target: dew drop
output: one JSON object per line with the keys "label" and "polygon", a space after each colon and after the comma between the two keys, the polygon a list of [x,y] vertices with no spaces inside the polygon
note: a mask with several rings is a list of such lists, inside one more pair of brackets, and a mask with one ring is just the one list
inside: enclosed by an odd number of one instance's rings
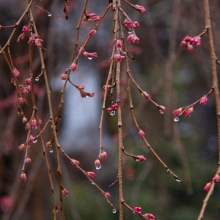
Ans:
{"label": "dew drop", "polygon": [[48,151],[51,153],[53,153],[53,149],[52,148]]}
{"label": "dew drop", "polygon": [[35,81],[39,81],[39,77],[37,77],[36,76]]}
{"label": "dew drop", "polygon": [[128,34],[132,34],[132,31],[130,30],[129,29]]}
{"label": "dew drop", "polygon": [[112,213],[114,213],[114,214],[118,211],[115,209],[116,208],[112,209]]}
{"label": "dew drop", "polygon": [[174,122],[178,122],[179,121],[179,117],[175,117],[174,120]]}
{"label": "dew drop", "polygon": [[93,182],[90,183],[93,185],[95,185],[95,183]]}
{"label": "dew drop", "polygon": [[165,111],[161,109],[158,111],[162,114],[166,113],[165,112]]}
{"label": "dew drop", "polygon": [[88,57],[89,61],[90,60],[94,59],[92,57]]}
{"label": "dew drop", "polygon": [[97,170],[101,169],[101,165],[97,165],[96,167],[96,171]]}
{"label": "dew drop", "polygon": [[175,180],[178,182],[182,182],[182,180],[178,178]]}
{"label": "dew drop", "polygon": [[48,17],[51,17],[52,15],[52,13],[50,12],[48,12]]}
{"label": "dew drop", "polygon": [[116,115],[115,114],[115,111],[111,111],[110,114],[112,116]]}
{"label": "dew drop", "polygon": [[34,142],[32,143],[37,143],[37,139],[36,139],[32,141]]}

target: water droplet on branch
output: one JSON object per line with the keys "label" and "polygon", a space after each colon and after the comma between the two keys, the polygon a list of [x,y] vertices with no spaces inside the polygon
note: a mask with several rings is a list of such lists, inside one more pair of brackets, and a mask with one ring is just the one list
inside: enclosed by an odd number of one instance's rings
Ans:
{"label": "water droplet on branch", "polygon": [[52,13],[50,12],[48,12],[48,17],[51,17],[52,15]]}
{"label": "water droplet on branch", "polygon": [[174,120],[174,122],[178,122],[179,121],[179,117],[175,117]]}
{"label": "water droplet on branch", "polygon": [[118,211],[116,209],[112,209],[112,213],[116,214],[115,213]]}
{"label": "water droplet on branch", "polygon": [[32,143],[37,143],[37,139],[36,139],[32,141],[34,142]]}
{"label": "water droplet on branch", "polygon": [[53,149],[52,148],[48,151],[51,153],[53,153]]}
{"label": "water droplet on branch", "polygon": [[115,114],[115,111],[111,111],[110,114],[112,116],[116,115]]}
{"label": "water droplet on branch", "polygon": [[95,168],[96,166],[96,170],[97,170],[101,169],[101,165],[96,165]]}
{"label": "water droplet on branch", "polygon": [[36,76],[35,81],[39,81],[39,77],[37,77]]}

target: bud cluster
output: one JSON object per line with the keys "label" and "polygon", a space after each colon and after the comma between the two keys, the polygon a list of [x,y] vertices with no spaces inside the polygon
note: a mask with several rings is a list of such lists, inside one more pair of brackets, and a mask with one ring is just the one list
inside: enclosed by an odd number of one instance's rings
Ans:
{"label": "bud cluster", "polygon": [[180,46],[184,46],[186,47],[188,51],[193,51],[194,48],[193,45],[199,46],[201,43],[201,37],[199,36],[192,37],[188,36],[185,36],[183,40],[181,41]]}

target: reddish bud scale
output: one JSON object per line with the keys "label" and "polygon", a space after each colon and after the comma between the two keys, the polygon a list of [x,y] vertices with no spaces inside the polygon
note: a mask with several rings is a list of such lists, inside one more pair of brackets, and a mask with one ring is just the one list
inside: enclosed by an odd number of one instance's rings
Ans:
{"label": "reddish bud scale", "polygon": [[95,29],[91,29],[93,30],[89,31],[89,35],[92,36],[94,36],[96,34],[96,30]]}
{"label": "reddish bud scale", "polygon": [[74,61],[70,66],[69,68],[73,71],[75,71],[77,68],[78,66]]}
{"label": "reddish bud scale", "polygon": [[123,45],[121,40],[117,40],[115,45],[117,49],[118,48],[122,48],[122,44]]}
{"label": "reddish bud scale", "polygon": [[183,113],[185,117],[190,117],[190,114],[193,112],[194,108],[192,107],[188,108],[183,112],[185,113]]}
{"label": "reddish bud scale", "polygon": [[79,165],[81,163],[77,160],[72,159],[72,163],[75,165]]}
{"label": "reddish bud scale", "polygon": [[76,87],[80,90],[84,90],[84,86],[82,85],[80,85]]}
{"label": "reddish bud scale", "polygon": [[111,197],[111,194],[109,192],[105,192],[104,196],[105,194],[105,198],[106,196],[107,198]]}
{"label": "reddish bud scale", "polygon": [[13,76],[18,77],[20,75],[19,71],[15,68],[12,69]]}
{"label": "reddish bud scale", "polygon": [[31,158],[26,158],[25,163],[31,163]]}
{"label": "reddish bud scale", "polygon": [[137,161],[143,162],[147,159],[142,155],[137,155],[135,159],[137,160],[135,161],[139,160]]}
{"label": "reddish bud scale", "polygon": [[211,179],[215,182],[219,182],[220,178],[220,176],[218,175],[216,175]]}
{"label": "reddish bud scale", "polygon": [[22,181],[26,181],[27,179],[27,177],[25,173],[23,171],[20,176],[20,180]]}
{"label": "reddish bud scale", "polygon": [[139,12],[143,13],[147,12],[146,11],[145,7],[139,5],[135,5],[135,7]]}
{"label": "reddish bud scale", "polygon": [[183,108],[179,108],[179,109],[174,110],[173,113],[175,117],[179,116],[183,110]]}
{"label": "reddish bud scale", "polygon": [[27,26],[23,26],[22,31],[23,32],[24,32],[28,31],[28,27]]}
{"label": "reddish bud scale", "polygon": [[147,100],[151,98],[151,95],[144,91],[142,94],[143,97]]}
{"label": "reddish bud scale", "polygon": [[70,195],[69,194],[69,193],[64,187],[62,190],[62,194],[66,196]]}
{"label": "reddish bud scale", "polygon": [[101,157],[102,159],[106,159],[108,156],[106,152],[104,150],[101,154]]}
{"label": "reddish bud scale", "polygon": [[62,73],[61,76],[62,81],[63,80],[67,80],[68,79],[68,75],[66,73]]}
{"label": "reddish bud scale", "polygon": [[24,150],[25,149],[25,145],[23,144],[22,144],[17,148],[20,150]]}
{"label": "reddish bud scale", "polygon": [[202,97],[200,101],[201,106],[202,105],[206,105],[207,103],[207,101],[208,99],[206,95]]}
{"label": "reddish bud scale", "polygon": [[122,62],[122,58],[120,54],[115,54],[114,57],[115,61],[118,62]]}
{"label": "reddish bud scale", "polygon": [[145,136],[145,132],[143,130],[139,129],[139,135],[143,138]]}
{"label": "reddish bud scale", "polygon": [[150,213],[146,213],[143,215],[145,219],[150,220],[154,220],[155,218],[156,217],[152,214]]}

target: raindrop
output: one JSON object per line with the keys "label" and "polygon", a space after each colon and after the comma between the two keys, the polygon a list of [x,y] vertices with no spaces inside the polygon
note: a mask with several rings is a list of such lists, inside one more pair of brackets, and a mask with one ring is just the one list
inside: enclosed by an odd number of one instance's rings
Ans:
{"label": "raindrop", "polygon": [[170,173],[172,171],[169,169],[167,169],[167,172]]}
{"label": "raindrop", "polygon": [[159,110],[161,114],[164,114],[166,112],[162,109]]}
{"label": "raindrop", "polygon": [[130,30],[129,29],[128,34],[132,34],[132,31]]}
{"label": "raindrop", "polygon": [[35,81],[39,81],[39,77],[37,77],[36,76]]}
{"label": "raindrop", "polygon": [[92,57],[88,57],[89,61],[90,60],[94,59]]}
{"label": "raindrop", "polygon": [[179,121],[179,117],[175,117],[174,120],[174,122],[178,122]]}
{"label": "raindrop", "polygon": [[38,129],[37,125],[35,128],[34,126],[34,129]]}
{"label": "raindrop", "polygon": [[93,185],[95,185],[95,183],[93,182],[90,183]]}
{"label": "raindrop", "polygon": [[176,178],[177,183],[178,182],[182,182],[182,180],[178,178]]}
{"label": "raindrop", "polygon": [[114,214],[118,211],[115,209],[116,208],[112,209],[112,213],[114,213]]}
{"label": "raindrop", "polygon": [[37,143],[37,139],[36,139],[32,141],[34,142],[32,143]]}
{"label": "raindrop", "polygon": [[52,15],[52,13],[50,12],[48,12],[48,17],[51,17]]}
{"label": "raindrop", "polygon": [[96,170],[102,169],[101,168],[101,163],[100,165],[96,165]]}
{"label": "raindrop", "polygon": [[126,56],[122,56],[121,54],[121,58],[124,58]]}
{"label": "raindrop", "polygon": [[112,116],[116,115],[115,114],[115,111],[111,111],[110,114]]}
{"label": "raindrop", "polygon": [[48,151],[51,153],[53,153],[53,149],[52,148]]}

